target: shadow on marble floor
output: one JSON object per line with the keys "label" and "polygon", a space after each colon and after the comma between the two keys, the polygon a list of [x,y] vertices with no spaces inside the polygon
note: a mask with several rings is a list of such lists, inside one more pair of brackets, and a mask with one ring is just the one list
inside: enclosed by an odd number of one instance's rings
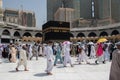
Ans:
{"label": "shadow on marble floor", "polygon": [[34,74],[34,76],[38,77],[42,77],[49,76],[45,73],[36,73],[38,74]]}

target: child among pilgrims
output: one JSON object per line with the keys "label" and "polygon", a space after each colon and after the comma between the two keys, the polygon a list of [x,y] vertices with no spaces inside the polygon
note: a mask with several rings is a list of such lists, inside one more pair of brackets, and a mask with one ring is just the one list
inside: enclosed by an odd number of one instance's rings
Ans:
{"label": "child among pilgrims", "polygon": [[82,61],[84,61],[88,64],[91,64],[87,61],[88,59],[88,58],[85,52],[84,46],[79,45],[78,48],[78,53],[79,51],[78,57],[78,61],[80,65]]}

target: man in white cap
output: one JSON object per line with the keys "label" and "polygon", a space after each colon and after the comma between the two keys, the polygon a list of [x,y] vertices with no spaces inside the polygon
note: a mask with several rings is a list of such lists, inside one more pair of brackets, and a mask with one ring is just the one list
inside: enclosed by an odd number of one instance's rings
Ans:
{"label": "man in white cap", "polygon": [[16,71],[20,71],[18,69],[20,65],[24,65],[25,69],[23,70],[28,71],[27,66],[27,59],[26,46],[24,43],[22,46],[22,49],[20,50],[20,54],[19,58],[20,56],[18,64],[16,68]]}
{"label": "man in white cap", "polygon": [[54,60],[53,52],[52,45],[53,44],[51,40],[50,42],[49,40],[48,45],[46,48],[47,51],[45,51],[46,53],[45,52],[47,59],[47,67],[45,71],[46,71],[48,75],[52,75],[52,72],[51,74],[53,67],[54,62],[53,64]]}
{"label": "man in white cap", "polygon": [[109,80],[120,80],[120,41],[116,43],[117,48],[113,53],[113,55],[111,67]]}
{"label": "man in white cap", "polygon": [[67,66],[68,61],[70,64],[72,68],[73,66],[71,59],[70,50],[71,50],[70,45],[71,43],[70,42],[65,44],[64,45],[64,62],[63,63],[64,67],[68,67]]}

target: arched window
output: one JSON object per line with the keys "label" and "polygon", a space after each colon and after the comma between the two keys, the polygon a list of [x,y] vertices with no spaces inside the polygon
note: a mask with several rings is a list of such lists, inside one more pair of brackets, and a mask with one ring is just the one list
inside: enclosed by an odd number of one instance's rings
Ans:
{"label": "arched window", "polygon": [[5,35],[10,36],[10,32],[8,30],[4,30],[2,33],[2,35]]}
{"label": "arched window", "polygon": [[113,31],[112,31],[111,35],[116,35],[120,33],[116,30],[115,30]]}
{"label": "arched window", "polygon": [[108,36],[108,33],[104,31],[102,32],[101,32],[99,36]]}
{"label": "arched window", "polygon": [[28,37],[29,36],[33,36],[28,32],[27,32],[22,35]]}
{"label": "arched window", "polygon": [[68,33],[70,37],[74,37],[75,36],[71,33]]}
{"label": "arched window", "polygon": [[92,33],[89,33],[88,37],[96,37],[97,36],[94,32],[90,32]]}
{"label": "arched window", "polygon": [[35,37],[42,37],[42,34],[41,33],[37,33],[36,35],[35,33]]}
{"label": "arched window", "polygon": [[14,34],[15,37],[20,37],[20,34],[17,30]]}
{"label": "arched window", "polygon": [[86,36],[82,33],[80,33],[76,36],[79,37],[84,37]]}

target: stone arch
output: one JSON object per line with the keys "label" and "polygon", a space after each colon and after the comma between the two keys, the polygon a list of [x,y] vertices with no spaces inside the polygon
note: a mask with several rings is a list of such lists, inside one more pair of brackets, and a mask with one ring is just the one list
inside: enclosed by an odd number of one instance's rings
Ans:
{"label": "stone arch", "polygon": [[69,33],[70,37],[74,37],[75,36],[71,33]]}
{"label": "stone arch", "polygon": [[113,30],[111,34],[111,35],[115,35],[119,34],[119,31],[117,30]]}
{"label": "stone arch", "polygon": [[77,37],[85,37],[84,33],[78,33]]}
{"label": "stone arch", "polygon": [[88,37],[96,37],[97,36],[96,33],[92,32],[88,34]]}
{"label": "stone arch", "polygon": [[36,32],[35,37],[42,37],[42,34],[41,33],[37,33]]}
{"label": "stone arch", "polygon": [[11,37],[11,34],[9,30],[5,29],[6,30],[3,30],[1,37],[1,43],[12,43],[13,41]]}
{"label": "stone arch", "polygon": [[11,35],[9,30],[5,29],[2,33],[2,35],[10,36]]}
{"label": "stone arch", "polygon": [[108,33],[104,31],[102,32],[101,32],[99,36],[108,36]]}
{"label": "stone arch", "polygon": [[26,32],[22,35],[28,37],[29,36],[33,36],[28,32]]}
{"label": "stone arch", "polygon": [[20,37],[20,33],[17,31],[15,32],[14,33],[14,37]]}

